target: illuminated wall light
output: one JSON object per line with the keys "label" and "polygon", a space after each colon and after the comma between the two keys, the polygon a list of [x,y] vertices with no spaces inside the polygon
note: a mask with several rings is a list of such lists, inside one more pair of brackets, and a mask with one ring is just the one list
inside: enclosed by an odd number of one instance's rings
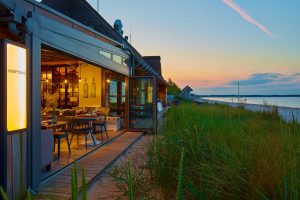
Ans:
{"label": "illuminated wall light", "polygon": [[66,83],[69,81],[65,80],[63,81]]}
{"label": "illuminated wall light", "polygon": [[82,81],[81,77],[80,76],[79,83],[83,82]]}
{"label": "illuminated wall light", "polygon": [[46,80],[47,84],[49,81],[47,78]]}
{"label": "illuminated wall light", "polygon": [[110,83],[110,79],[107,79],[107,83]]}
{"label": "illuminated wall light", "polygon": [[6,98],[7,104],[7,131],[13,131],[25,129],[27,126],[27,100],[26,102],[27,96],[27,74],[26,70],[27,66],[27,53],[26,49],[12,44],[7,44],[7,78],[6,76],[7,82],[6,84],[7,88],[7,100]]}

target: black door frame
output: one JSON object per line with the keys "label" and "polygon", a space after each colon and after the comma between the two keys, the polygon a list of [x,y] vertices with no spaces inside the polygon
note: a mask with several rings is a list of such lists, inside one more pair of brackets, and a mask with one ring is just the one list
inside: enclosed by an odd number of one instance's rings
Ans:
{"label": "black door frame", "polygon": [[[128,127],[129,131],[152,131],[154,132],[157,127],[157,100],[158,88],[157,77],[155,76],[132,76],[130,77],[129,78],[129,98],[128,105],[129,103],[128,122]],[[131,128],[131,122],[130,124],[131,117],[130,112],[131,114],[131,101],[130,103],[131,97],[131,93],[133,88],[132,85],[132,79],[148,79],[151,78],[153,82],[153,103],[152,101],[153,107],[153,127],[152,129],[144,128]]]}

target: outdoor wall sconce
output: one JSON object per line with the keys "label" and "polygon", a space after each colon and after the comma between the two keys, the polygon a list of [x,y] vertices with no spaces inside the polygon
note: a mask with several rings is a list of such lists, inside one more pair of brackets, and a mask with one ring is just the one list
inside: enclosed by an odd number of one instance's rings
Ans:
{"label": "outdoor wall sconce", "polygon": [[107,79],[107,83],[110,83],[110,79]]}
{"label": "outdoor wall sconce", "polygon": [[66,80],[68,79],[64,80],[65,83],[69,82]]}

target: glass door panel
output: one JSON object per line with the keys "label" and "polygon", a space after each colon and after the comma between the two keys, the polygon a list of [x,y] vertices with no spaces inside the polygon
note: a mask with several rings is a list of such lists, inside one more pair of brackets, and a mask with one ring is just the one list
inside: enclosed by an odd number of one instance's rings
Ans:
{"label": "glass door panel", "polygon": [[130,129],[154,129],[154,123],[156,119],[156,77],[132,77],[130,78],[129,107],[129,125]]}

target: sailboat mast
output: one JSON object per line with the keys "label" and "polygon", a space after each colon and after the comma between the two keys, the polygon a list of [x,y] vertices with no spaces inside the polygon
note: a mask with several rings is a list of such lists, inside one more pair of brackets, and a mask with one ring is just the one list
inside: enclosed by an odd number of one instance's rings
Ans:
{"label": "sailboat mast", "polygon": [[240,98],[240,83],[238,79],[238,98]]}

